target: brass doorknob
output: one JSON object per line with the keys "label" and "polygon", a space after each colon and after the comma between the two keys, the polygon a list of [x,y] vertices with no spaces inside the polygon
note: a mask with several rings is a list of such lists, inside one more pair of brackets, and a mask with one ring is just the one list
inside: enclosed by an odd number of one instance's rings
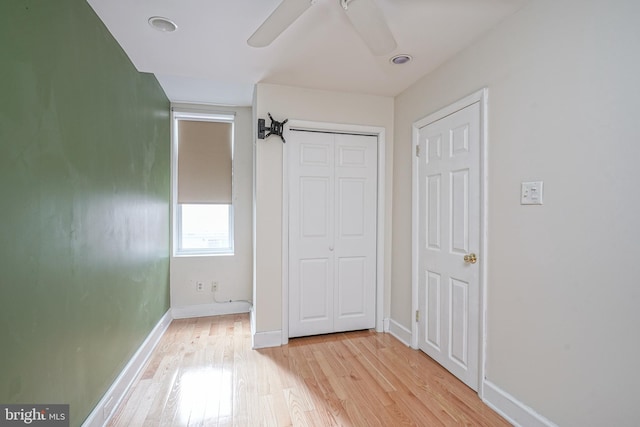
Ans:
{"label": "brass doorknob", "polygon": [[466,263],[475,264],[477,261],[477,257],[475,253],[472,253],[464,256],[464,260]]}

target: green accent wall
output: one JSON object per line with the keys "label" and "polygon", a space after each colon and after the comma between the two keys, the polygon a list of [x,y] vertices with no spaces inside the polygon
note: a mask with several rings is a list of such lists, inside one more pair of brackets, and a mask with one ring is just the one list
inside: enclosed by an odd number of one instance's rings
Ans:
{"label": "green accent wall", "polygon": [[85,0],[1,0],[0,5],[0,403],[67,403],[71,405],[71,426],[80,426],[152,329],[169,308],[169,244],[170,132],[169,102],[153,75],[139,73]]}

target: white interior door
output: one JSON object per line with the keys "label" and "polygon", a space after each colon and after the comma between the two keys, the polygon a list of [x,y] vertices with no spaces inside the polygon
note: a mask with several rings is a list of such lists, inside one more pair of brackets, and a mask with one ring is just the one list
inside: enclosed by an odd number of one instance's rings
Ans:
{"label": "white interior door", "polygon": [[432,123],[419,130],[418,188],[418,295],[419,301],[418,344],[421,349],[473,389],[477,391],[478,379],[480,312],[479,265],[476,261],[480,254],[480,108],[478,102]]}
{"label": "white interior door", "polygon": [[376,231],[377,159],[377,138],[372,136],[291,131],[288,139],[289,161],[289,336],[293,337],[350,330],[375,328],[376,274]]}

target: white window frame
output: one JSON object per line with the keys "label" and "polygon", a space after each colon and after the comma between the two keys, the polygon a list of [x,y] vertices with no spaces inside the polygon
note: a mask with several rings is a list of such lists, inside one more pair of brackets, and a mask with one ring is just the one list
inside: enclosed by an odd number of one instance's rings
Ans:
{"label": "white window frame", "polygon": [[172,201],[172,252],[174,257],[201,256],[225,256],[234,255],[234,235],[233,176],[232,177],[232,204],[228,205],[229,209],[229,247],[223,248],[208,248],[186,249],[182,248],[182,211],[181,206],[177,201],[178,176],[177,172],[178,158],[178,122],[181,120],[189,120],[232,123],[232,176],[233,170],[235,134],[235,113],[225,113],[214,111],[209,112],[204,110],[200,111],[196,106],[196,112],[189,108],[182,108],[172,107],[171,116],[172,175],[171,199]]}

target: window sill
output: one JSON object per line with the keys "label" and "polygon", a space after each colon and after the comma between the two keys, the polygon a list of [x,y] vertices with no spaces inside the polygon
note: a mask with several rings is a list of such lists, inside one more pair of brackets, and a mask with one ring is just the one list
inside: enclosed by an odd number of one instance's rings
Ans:
{"label": "window sill", "polygon": [[198,257],[210,257],[229,256],[233,256],[236,254],[233,252],[221,252],[217,253],[205,252],[190,252],[186,253],[182,252],[184,253],[174,253],[173,256],[175,258]]}

